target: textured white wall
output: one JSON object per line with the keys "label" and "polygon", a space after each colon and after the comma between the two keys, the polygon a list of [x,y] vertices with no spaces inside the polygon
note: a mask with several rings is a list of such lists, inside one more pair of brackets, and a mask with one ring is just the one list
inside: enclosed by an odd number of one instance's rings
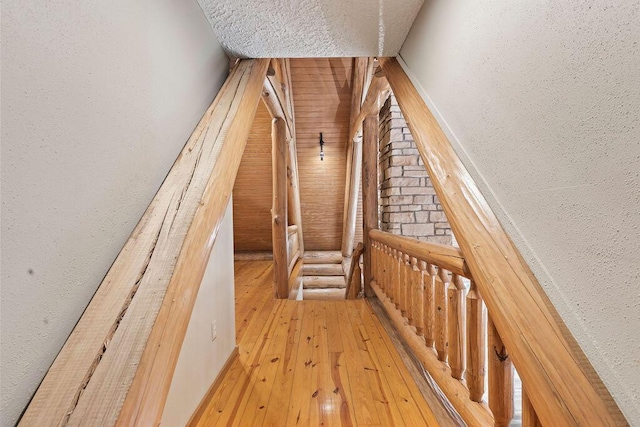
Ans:
{"label": "textured white wall", "polygon": [[338,57],[385,55],[393,57],[397,54],[418,11],[424,0],[348,0],[198,0],[221,43],[229,52],[242,57]]}
{"label": "textured white wall", "polygon": [[640,3],[636,1],[498,1],[426,0],[400,53],[428,103],[436,107],[458,153],[569,327],[632,424],[640,425],[640,178]]}
{"label": "textured white wall", "polygon": [[2,368],[1,426],[15,423],[130,233],[154,195],[200,117],[217,92],[227,72],[227,60],[196,0],[86,1],[5,0],[2,4],[2,265],[2,301],[1,306]]}
{"label": "textured white wall", "polygon": [[[235,346],[234,252],[233,247],[233,222],[232,205],[231,201],[227,208],[224,219],[217,236],[197,297],[181,350],[163,414],[161,425],[169,427],[185,426],[229,357]],[[217,338],[212,342],[211,324],[215,320],[217,325]]]}

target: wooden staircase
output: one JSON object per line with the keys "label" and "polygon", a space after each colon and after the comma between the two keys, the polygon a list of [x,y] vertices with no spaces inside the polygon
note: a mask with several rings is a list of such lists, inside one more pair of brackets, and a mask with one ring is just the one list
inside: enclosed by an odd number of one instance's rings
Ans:
{"label": "wooden staircase", "polygon": [[342,254],[338,251],[310,251],[304,253],[304,264],[302,269],[303,283],[303,300],[344,300],[346,283],[342,266]]}

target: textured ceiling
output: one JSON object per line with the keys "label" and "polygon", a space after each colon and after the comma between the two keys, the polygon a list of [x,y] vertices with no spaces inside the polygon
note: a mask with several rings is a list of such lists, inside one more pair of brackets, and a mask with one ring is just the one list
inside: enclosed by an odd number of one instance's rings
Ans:
{"label": "textured ceiling", "polygon": [[219,41],[231,55],[242,57],[340,57],[363,56],[396,56],[424,0],[198,0]]}

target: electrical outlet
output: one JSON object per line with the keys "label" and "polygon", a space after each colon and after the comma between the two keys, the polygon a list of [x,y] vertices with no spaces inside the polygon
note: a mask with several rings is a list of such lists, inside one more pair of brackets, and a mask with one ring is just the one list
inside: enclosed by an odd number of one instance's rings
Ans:
{"label": "electrical outlet", "polygon": [[213,342],[217,337],[217,320],[213,320],[211,324],[211,341]]}

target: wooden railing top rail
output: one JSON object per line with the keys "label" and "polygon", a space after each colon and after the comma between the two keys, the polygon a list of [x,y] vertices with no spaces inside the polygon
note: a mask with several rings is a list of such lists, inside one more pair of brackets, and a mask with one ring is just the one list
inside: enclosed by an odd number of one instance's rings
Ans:
{"label": "wooden railing top rail", "polygon": [[402,111],[440,201],[478,288],[483,297],[497,329],[505,344],[524,383],[529,386],[528,395],[543,425],[589,425],[618,426],[627,424],[625,418],[553,306],[457,155],[440,125],[411,81],[395,58],[378,58],[387,79]]}
{"label": "wooden railing top rail", "polygon": [[378,230],[371,230],[369,234],[370,238],[400,251],[408,255],[438,266],[450,271],[455,274],[466,277],[471,279],[472,277],[461,251],[457,248],[445,245],[417,240],[409,237],[401,236]]}

